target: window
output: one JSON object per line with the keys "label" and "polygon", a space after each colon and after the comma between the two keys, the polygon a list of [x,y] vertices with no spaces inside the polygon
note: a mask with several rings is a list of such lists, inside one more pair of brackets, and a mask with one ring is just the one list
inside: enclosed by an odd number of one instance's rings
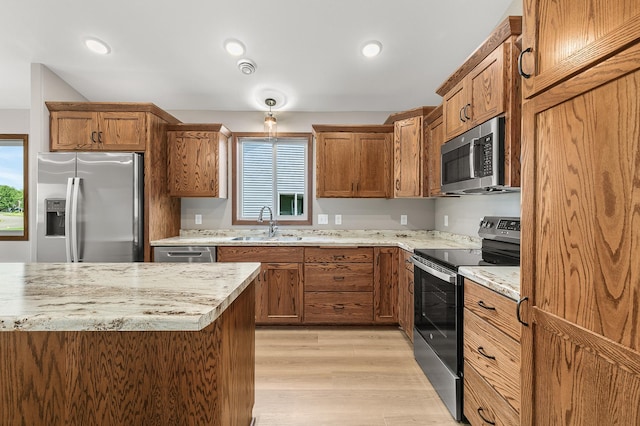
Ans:
{"label": "window", "polygon": [[311,224],[311,203],[310,199],[311,173],[311,134],[292,134],[278,135],[277,139],[268,139],[261,134],[234,134],[233,159],[233,193],[235,198],[233,202],[233,224],[256,224],[261,208],[266,206],[272,209],[276,220],[282,224]]}
{"label": "window", "polygon": [[28,240],[28,139],[28,135],[0,134],[0,240]]}

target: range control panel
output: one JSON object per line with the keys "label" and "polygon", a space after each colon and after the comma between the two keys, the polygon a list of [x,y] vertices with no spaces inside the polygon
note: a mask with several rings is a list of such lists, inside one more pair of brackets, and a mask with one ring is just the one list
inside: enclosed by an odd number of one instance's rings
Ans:
{"label": "range control panel", "polygon": [[485,238],[505,241],[520,242],[520,226],[521,222],[519,217],[508,217],[486,216],[480,221],[478,233],[480,237]]}

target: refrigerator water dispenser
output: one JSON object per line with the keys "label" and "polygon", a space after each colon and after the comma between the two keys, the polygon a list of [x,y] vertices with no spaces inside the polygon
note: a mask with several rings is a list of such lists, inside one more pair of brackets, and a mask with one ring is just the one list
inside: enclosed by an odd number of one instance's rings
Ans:
{"label": "refrigerator water dispenser", "polygon": [[45,236],[65,236],[65,199],[45,199],[46,225]]}

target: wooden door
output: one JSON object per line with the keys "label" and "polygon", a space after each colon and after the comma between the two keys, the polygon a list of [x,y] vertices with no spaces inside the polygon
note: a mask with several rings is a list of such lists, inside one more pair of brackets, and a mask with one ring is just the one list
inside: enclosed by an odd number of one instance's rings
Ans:
{"label": "wooden door", "polygon": [[391,134],[385,133],[355,133],[355,138],[358,154],[355,160],[349,159],[350,166],[358,170],[356,188],[356,196],[364,198],[389,198],[391,191],[392,151],[392,139]]}
{"label": "wooden door", "polygon": [[523,71],[532,77],[523,80],[523,95],[528,98],[549,88],[573,74],[589,67],[602,60],[612,53],[623,48],[637,39],[640,17],[640,2],[633,0],[616,0],[612,1],[594,0],[524,0],[523,7],[525,25],[523,31],[522,50],[532,49],[523,55]]}
{"label": "wooden door", "polygon": [[96,113],[85,111],[52,111],[50,114],[50,147],[51,151],[66,150],[77,150],[81,149],[88,150],[93,149],[98,143],[97,135],[98,129]]}
{"label": "wooden door", "polygon": [[444,127],[442,116],[432,122],[427,129],[429,150],[428,151],[428,158],[427,160],[429,165],[428,182],[428,196],[436,196],[441,194],[441,147],[444,143]]}
{"label": "wooden door", "polygon": [[98,117],[99,129],[98,139],[101,149],[123,151],[144,151],[146,148],[146,142],[147,138],[146,113],[142,112],[98,112]]}
{"label": "wooden door", "polygon": [[443,99],[444,135],[447,141],[463,133],[469,129],[469,122],[470,118],[469,111],[471,106],[468,91],[465,85],[468,81],[464,78],[446,94]]}
{"label": "wooden door", "polygon": [[505,61],[504,55],[505,53],[504,44],[501,44],[488,56],[479,64],[477,65],[467,78],[468,93],[470,97],[470,107],[466,112],[469,118],[469,128],[478,125],[504,112],[504,91],[505,81],[503,69]]}
{"label": "wooden door", "polygon": [[[565,425],[640,424],[640,200],[640,132],[638,125],[640,106],[640,43],[636,43],[621,53],[525,102],[523,112],[522,267],[521,295],[528,297],[524,318],[530,326],[524,328],[522,340],[523,377],[522,418],[525,425]],[[557,2],[573,10],[567,2]]]}
{"label": "wooden door", "polygon": [[398,323],[397,311],[398,295],[398,248],[392,247],[376,247],[374,251],[374,321],[377,323]]}
{"label": "wooden door", "polygon": [[283,323],[290,324],[302,322],[302,273],[303,269],[301,263],[266,263],[262,265],[261,274],[256,293],[256,322],[266,324]]}
{"label": "wooden door", "polygon": [[202,196],[219,197],[219,184],[217,177],[218,152],[217,147],[218,134],[214,132],[182,131],[168,131],[168,159],[169,177],[168,182],[169,192],[171,196],[187,197]]}
{"label": "wooden door", "polygon": [[422,154],[423,150],[422,131],[422,117],[418,116],[395,122],[394,127],[394,198],[411,197],[422,197]]}
{"label": "wooden door", "polygon": [[351,197],[356,193],[357,173],[356,157],[357,153],[356,144],[352,133],[346,132],[330,132],[328,133],[319,133],[317,139],[317,171],[316,175],[317,189],[317,197]]}

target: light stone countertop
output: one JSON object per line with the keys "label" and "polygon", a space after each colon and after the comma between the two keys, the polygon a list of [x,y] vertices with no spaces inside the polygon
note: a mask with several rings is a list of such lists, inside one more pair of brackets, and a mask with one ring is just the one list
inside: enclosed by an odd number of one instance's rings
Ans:
{"label": "light stone countertop", "polygon": [[516,301],[520,299],[520,266],[460,266],[459,273],[465,277],[470,279],[484,286]]}
{"label": "light stone countertop", "polygon": [[277,234],[284,237],[301,237],[301,240],[293,241],[266,240],[260,241],[233,241],[232,238],[240,236],[266,236],[266,229],[259,229],[251,230],[244,229],[236,230],[181,230],[180,236],[158,240],[151,241],[151,246],[262,246],[330,246],[334,247],[365,246],[396,246],[411,252],[415,249],[440,248],[481,248],[481,238],[436,231],[367,230],[282,230]]}
{"label": "light stone countertop", "polygon": [[204,328],[216,320],[233,301],[239,296],[258,274],[260,269],[260,263],[202,263],[198,264],[182,263],[0,263],[0,331],[196,331]]}

